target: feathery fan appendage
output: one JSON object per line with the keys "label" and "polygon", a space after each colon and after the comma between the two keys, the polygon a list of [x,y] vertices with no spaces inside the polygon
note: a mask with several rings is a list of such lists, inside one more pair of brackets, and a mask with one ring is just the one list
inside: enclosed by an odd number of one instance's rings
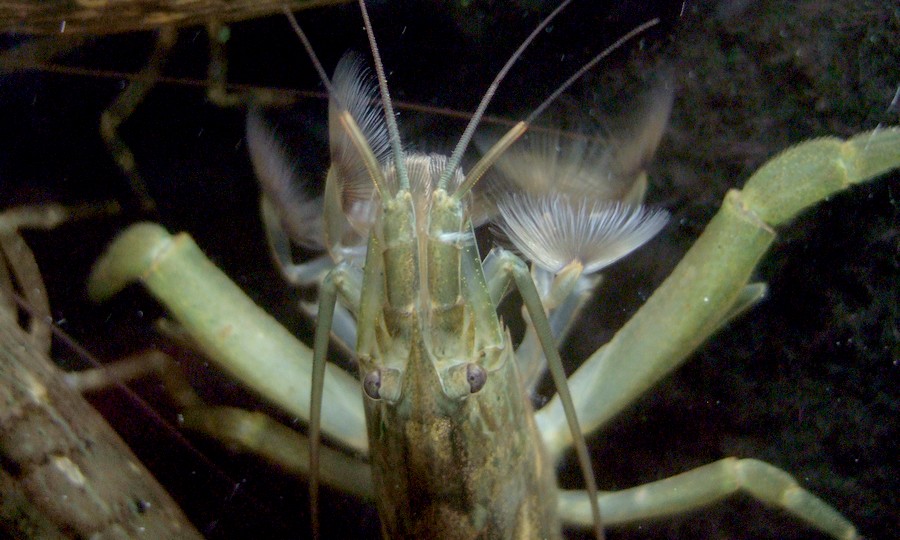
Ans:
{"label": "feathery fan appendage", "polygon": [[247,142],[253,167],[265,195],[272,204],[281,224],[291,239],[299,245],[312,249],[322,249],[325,243],[321,220],[324,205],[322,197],[310,197],[303,183],[309,183],[309,178],[301,178],[296,166],[272,129],[268,127],[258,110],[251,110],[247,118]]}
{"label": "feathery fan appendage", "polygon": [[335,93],[329,100],[329,131],[331,166],[335,172],[334,180],[338,182],[342,207],[346,209],[373,199],[375,188],[369,175],[363,158],[340,119],[342,112],[347,111],[355,120],[378,163],[383,166],[390,161],[390,144],[382,106],[378,98],[378,92],[371,74],[361,58],[353,53],[348,53],[338,62],[332,81]]}
{"label": "feathery fan appendage", "polygon": [[495,166],[507,185],[496,189],[510,188],[514,190],[537,194],[556,192],[583,195],[605,200],[619,200],[630,186],[629,179],[613,176],[614,149],[605,139],[595,136],[566,133],[555,131],[530,133],[499,159]]}
{"label": "feathery fan appendage", "polygon": [[341,59],[335,69],[332,82],[336,94],[329,99],[329,131],[332,153],[340,153],[346,149],[352,149],[353,145],[349,141],[349,136],[337,119],[339,112],[345,110],[353,116],[379,162],[384,163],[389,158],[390,152],[389,138],[384,119],[384,113],[379,98],[377,87],[371,73],[360,56],[352,52],[348,52]]}
{"label": "feathery fan appendage", "polygon": [[622,258],[645,243],[661,230],[669,218],[666,211],[648,209],[644,206],[586,199],[563,193],[537,195],[525,193],[513,193],[497,201],[501,219],[499,226],[520,253],[533,263],[551,272],[557,272],[572,262],[581,262],[585,274],[594,273]]}

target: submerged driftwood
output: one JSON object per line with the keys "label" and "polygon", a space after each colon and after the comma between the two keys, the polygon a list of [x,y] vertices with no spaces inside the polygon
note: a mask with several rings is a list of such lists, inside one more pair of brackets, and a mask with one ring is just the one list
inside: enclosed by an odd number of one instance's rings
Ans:
{"label": "submerged driftwood", "polygon": [[33,344],[32,340],[5,311],[0,310],[0,536],[15,538],[202,538],[176,504],[139,461],[124,442],[83,398],[64,383],[61,372]]}
{"label": "submerged driftwood", "polygon": [[295,10],[344,2],[348,0],[196,0],[192,1],[168,0],[149,2],[134,0],[110,0],[91,2],[81,2],[73,0],[21,0],[17,1],[0,1],[0,31],[39,35],[78,34],[108,34],[157,29],[166,25],[183,26],[203,24],[212,19],[226,22],[255,18],[280,12],[285,6]]}

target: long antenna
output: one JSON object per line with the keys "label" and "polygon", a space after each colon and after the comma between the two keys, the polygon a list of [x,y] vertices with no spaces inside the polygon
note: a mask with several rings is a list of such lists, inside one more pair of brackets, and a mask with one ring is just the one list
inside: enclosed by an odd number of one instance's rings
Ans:
{"label": "long antenna", "polygon": [[497,75],[484,95],[481,102],[477,108],[453,152],[438,182],[438,189],[445,189],[453,173],[458,167],[462,159],[462,156],[471,140],[483,114],[489,104],[501,82],[513,65],[521,56],[524,51],[537,36],[572,0],[565,0],[556,8],[536,27],[511,56]]}
{"label": "long antenna", "polygon": [[[628,41],[660,22],[660,18],[654,18],[634,28],[594,57],[580,68],[553,92],[524,120],[517,123],[496,143],[489,150],[470,170],[462,183],[453,194],[454,199],[459,200],[468,193],[484,174],[508,148],[530,128],[532,124],[546,109],[551,104],[576,81],[599,62]],[[469,127],[474,126],[470,122]],[[473,116],[474,121],[477,116]]]}
{"label": "long antenna", "polygon": [[[282,10],[288,19],[294,31],[301,41],[310,59],[322,82],[325,86],[329,96],[333,99],[339,99],[338,95],[334,90],[333,86],[305,33],[300,26],[293,13],[286,4]],[[339,103],[340,107],[346,110],[345,104]]]}
{"label": "long antenna", "polygon": [[544,112],[544,110],[574,83],[599,62],[631,39],[647,30],[660,22],[660,18],[654,18],[636,27],[624,35],[597,55],[584,65],[564,82],[549,96],[526,118],[525,123],[529,125]]}
{"label": "long antenna", "polygon": [[[336,101],[338,106],[342,110],[339,120],[350,136],[350,140],[359,154],[378,191],[383,193],[387,186],[383,172],[372,151],[369,144],[355,120],[350,113],[346,103],[343,103],[341,97],[335,90],[304,31],[289,8],[286,5],[283,9],[295,33],[301,41],[330,98]],[[405,162],[400,170],[403,175],[400,180],[406,177]],[[399,149],[399,136],[392,138],[392,143],[395,139]],[[397,131],[396,123],[393,123],[394,131]],[[388,118],[393,118],[392,112]],[[389,129],[392,123],[388,122]],[[390,106],[389,96],[387,102]],[[403,162],[402,157],[398,161]],[[408,179],[405,184],[408,186]]]}
{"label": "long antenna", "polygon": [[[310,410],[310,422],[309,445],[310,456],[309,481],[310,515],[312,538],[318,539],[320,528],[318,510],[319,476],[319,461],[320,429],[319,421],[321,405],[321,396],[316,396],[316,387],[314,382],[312,392]],[[283,11],[287,17],[294,31],[301,41],[322,82],[325,86],[331,99],[340,99],[333,86],[305,33],[300,26],[289,7],[285,4]],[[347,111],[347,107],[342,103],[337,104],[343,111]],[[322,368],[322,374],[320,378],[324,378],[324,362]],[[320,380],[318,387],[321,389],[322,384]]]}
{"label": "long antenna", "polygon": [[390,96],[382,61],[364,0],[359,0],[360,7],[374,62],[375,69],[382,99],[385,117],[390,139],[400,189],[409,189],[410,186],[398,128]]}

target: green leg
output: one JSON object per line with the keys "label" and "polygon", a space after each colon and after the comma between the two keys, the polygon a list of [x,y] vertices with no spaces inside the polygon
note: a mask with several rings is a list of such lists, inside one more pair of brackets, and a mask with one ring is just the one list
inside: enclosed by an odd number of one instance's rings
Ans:
{"label": "green leg", "polygon": [[[150,350],[127,357],[99,368],[63,374],[63,378],[69,387],[81,393],[96,391],[117,384],[152,375],[159,377],[179,410],[181,427],[209,437],[230,448],[259,456],[297,476],[307,477],[310,470],[309,440],[301,434],[260,412],[228,407],[214,407],[206,405],[190,386],[185,376],[170,356],[160,351]],[[326,447],[321,447],[320,476],[324,483],[338,490],[366,499],[374,498],[370,466],[363,460]]]}
{"label": "green leg", "polygon": [[[552,332],[557,343],[557,348],[566,338],[573,325],[579,318],[581,311],[594,294],[602,280],[602,275],[579,276],[572,290],[566,292],[567,297],[559,303],[555,304],[547,301],[546,296],[542,291],[542,302],[547,312]],[[536,387],[544,377],[547,367],[547,361],[540,346],[540,342],[533,326],[528,323],[524,337],[516,350],[516,357],[526,392],[533,396]],[[533,266],[532,273],[536,270]]]}
{"label": "green leg", "polygon": [[[650,520],[674,515],[697,509],[740,492],[744,493],[766,504],[782,509],[819,530],[839,540],[860,539],[854,526],[831,506],[800,486],[791,475],[767,463],[752,459],[727,458],[675,476],[622,491],[601,493],[598,499],[605,524],[613,525]],[[587,494],[583,491],[564,491],[560,493],[559,506],[560,515],[564,523],[587,527],[592,523]]]}
{"label": "green leg", "polygon": [[[570,272],[560,276],[552,276],[538,268],[532,267],[532,276],[541,298],[541,302],[548,316],[552,333],[558,345],[565,337],[579,316],[582,309],[602,281],[602,275],[580,276],[573,278]],[[527,308],[522,309],[523,318],[527,323],[525,335],[516,350],[516,357],[526,393],[532,394],[536,385],[541,381],[547,369],[547,361],[537,334],[527,315]],[[489,297],[494,306],[499,305],[508,290],[510,277],[500,270],[505,251],[501,249],[492,249],[484,259],[483,266]]]}
{"label": "green leg", "polygon": [[[310,473],[310,442],[308,438],[262,413],[227,407],[200,407],[182,411],[183,421],[181,425],[186,429],[201,433],[238,450],[260,456],[281,467],[286,471],[297,476],[308,477]],[[323,483],[343,492],[368,500],[374,500],[374,490],[370,465],[366,462],[322,445],[319,452],[318,475]]]}
{"label": "green leg", "polygon": [[312,537],[318,540],[320,527],[318,517],[318,494],[320,467],[319,462],[321,447],[320,433],[323,391],[325,375],[326,360],[334,311],[337,300],[337,286],[334,278],[339,268],[334,268],[325,278],[320,291],[318,316],[316,322],[313,356],[309,432],[309,459],[310,463],[309,486]]}
{"label": "green leg", "polygon": [[[539,293],[532,280],[532,276],[525,263],[511,252],[500,252],[499,257],[499,267],[503,273],[514,281],[530,317],[531,324],[541,343],[544,354],[547,359],[547,367],[552,377],[565,412],[565,417],[574,441],[574,445],[589,494],[593,495],[597,493],[597,487],[586,445],[571,396],[555,339]],[[591,497],[589,506],[592,512],[592,519],[597,539],[601,540],[605,537],[599,508]]]}
{"label": "green leg", "polygon": [[[900,165],[900,128],[888,128],[858,135],[846,141],[833,138],[824,138],[806,142],[787,150],[769,162],[750,178],[743,191],[733,190],[728,193],[722,207],[701,236],[668,278],[611,341],[591,356],[569,379],[578,415],[587,434],[595,431],[678,366],[729,317],[733,316],[760,289],[747,286],[755,267],[773,241],[776,227],[791,219],[804,209],[847,187],[870,180]],[[559,457],[572,443],[561,401],[556,398],[536,414],[536,421],[552,456]]]}
{"label": "green leg", "polygon": [[[66,373],[62,376],[68,387],[80,393],[92,392],[152,375],[161,379],[167,393],[179,409],[179,425],[184,429],[205,435],[232,449],[262,457],[291,474],[307,478],[310,468],[309,439],[265,414],[257,411],[248,411],[232,407],[208,406],[191,387],[183,372],[170,356],[158,350],[148,350],[96,368]],[[370,465],[362,459],[322,446],[320,466],[321,480],[331,487],[370,501],[374,496]]]}
{"label": "green leg", "polygon": [[[219,270],[207,259],[188,235],[172,236],[158,225],[136,224],[118,236],[102,259],[96,264],[89,279],[88,292],[95,301],[108,298],[133,281],[139,281],[168,308],[173,317],[192,335],[204,354],[232,376],[290,414],[309,419],[312,352],[251,301]],[[368,445],[362,399],[357,379],[330,364],[326,369],[322,430],[332,439],[357,452],[366,453]]]}

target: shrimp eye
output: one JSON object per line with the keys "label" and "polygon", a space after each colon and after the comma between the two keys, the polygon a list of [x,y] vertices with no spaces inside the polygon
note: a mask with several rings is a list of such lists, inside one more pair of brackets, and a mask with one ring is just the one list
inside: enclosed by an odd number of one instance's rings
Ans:
{"label": "shrimp eye", "polygon": [[381,371],[376,369],[368,373],[363,380],[363,389],[368,397],[374,400],[378,400],[382,397],[380,396],[381,380]]}
{"label": "shrimp eye", "polygon": [[473,363],[468,363],[466,375],[470,390],[471,393],[475,393],[481,390],[486,383],[487,373],[483,367]]}

